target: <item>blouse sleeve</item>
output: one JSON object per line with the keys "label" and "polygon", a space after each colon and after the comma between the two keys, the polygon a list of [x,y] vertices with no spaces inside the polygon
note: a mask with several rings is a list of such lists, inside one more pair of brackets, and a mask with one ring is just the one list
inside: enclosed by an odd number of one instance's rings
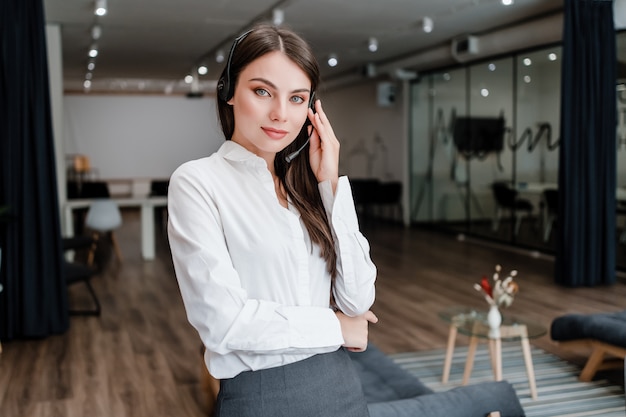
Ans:
{"label": "blouse sleeve", "polygon": [[330,181],[325,181],[319,184],[319,188],[323,203],[334,235],[336,249],[338,256],[338,273],[333,288],[335,300],[338,308],[346,315],[355,316],[365,313],[373,304],[375,297],[375,283],[377,271],[370,257],[370,245],[359,229],[358,221],[350,184],[347,177],[343,176],[339,179],[334,195]]}
{"label": "blouse sleeve", "polygon": [[233,267],[222,229],[219,209],[201,180],[201,173],[188,167],[183,169],[179,168],[171,177],[168,195],[168,234],[177,279],[189,321],[198,332],[207,349],[221,355],[236,352],[263,354],[296,354],[329,352],[335,350],[344,343],[339,322],[332,309],[312,306],[288,306],[266,300],[250,299],[242,286],[237,272]]}

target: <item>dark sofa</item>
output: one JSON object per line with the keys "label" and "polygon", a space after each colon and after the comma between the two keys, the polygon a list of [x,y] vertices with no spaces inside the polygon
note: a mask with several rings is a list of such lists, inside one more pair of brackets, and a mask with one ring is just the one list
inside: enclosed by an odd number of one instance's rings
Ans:
{"label": "dark sofa", "polygon": [[579,377],[580,381],[591,381],[599,370],[617,367],[623,367],[626,354],[626,310],[616,312],[588,314],[568,314],[555,318],[551,325],[550,332],[551,338],[563,347],[570,347],[577,350],[582,347],[590,349],[591,353]]}
{"label": "dark sofa", "polygon": [[411,374],[403,369],[390,358],[371,344],[365,352],[350,353],[361,379],[364,393],[368,402],[370,417],[484,417],[497,410],[501,417],[523,417],[525,413],[511,384],[505,381],[495,382],[486,382],[454,388],[444,392],[435,393]]}

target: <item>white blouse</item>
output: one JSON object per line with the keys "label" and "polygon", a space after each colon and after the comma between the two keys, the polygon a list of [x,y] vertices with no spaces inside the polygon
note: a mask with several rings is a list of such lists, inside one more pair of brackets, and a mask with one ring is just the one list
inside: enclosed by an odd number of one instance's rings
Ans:
{"label": "white blouse", "polygon": [[[264,369],[292,363],[316,354],[334,351],[344,343],[338,319],[329,305],[331,279],[317,246],[313,246],[297,210],[289,203],[287,209],[280,205],[275,191],[273,179],[264,160],[233,141],[226,141],[216,153],[208,157],[182,164],[172,175],[169,186],[168,205],[169,220],[168,231],[174,267],[189,321],[194,326],[206,348],[205,360],[212,375],[219,379],[234,377],[242,371]],[[368,242],[360,232],[348,178],[340,177],[334,194],[329,180],[318,185],[335,239],[338,258],[338,273],[333,287],[336,304],[347,316],[364,314],[374,302],[376,269],[370,258]]]}

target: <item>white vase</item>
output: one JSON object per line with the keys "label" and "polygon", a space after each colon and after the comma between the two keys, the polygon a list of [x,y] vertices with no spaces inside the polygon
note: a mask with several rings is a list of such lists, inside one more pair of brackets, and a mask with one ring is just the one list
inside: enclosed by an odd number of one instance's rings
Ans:
{"label": "white vase", "polygon": [[487,322],[490,328],[489,335],[490,338],[500,338],[500,326],[502,322],[502,317],[500,311],[496,305],[491,305],[487,317]]}

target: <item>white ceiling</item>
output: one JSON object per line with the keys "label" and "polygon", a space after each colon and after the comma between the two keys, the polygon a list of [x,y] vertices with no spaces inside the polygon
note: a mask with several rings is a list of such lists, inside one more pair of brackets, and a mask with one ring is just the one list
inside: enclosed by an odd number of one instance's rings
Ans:
{"label": "white ceiling", "polygon": [[[229,50],[232,40],[255,20],[269,20],[272,9],[278,7],[284,11],[285,24],[300,33],[311,43],[322,66],[324,80],[329,80],[359,71],[368,63],[383,64],[450,42],[453,38],[467,34],[478,34],[562,9],[563,0],[515,0],[511,6],[503,6],[499,0],[281,0],[108,0],[108,13],[101,18],[93,15],[95,0],[44,0],[47,22],[60,24],[62,35],[63,67],[66,90],[81,90],[87,73],[88,51],[92,43],[91,28],[97,23],[103,32],[97,43],[99,51],[92,77],[92,90],[138,90],[162,92],[168,85],[176,91],[189,88],[181,80],[203,60],[208,64],[209,72],[200,78],[201,89],[213,84],[222,66],[214,61],[217,49]],[[426,15],[434,20],[434,30],[430,33],[423,33],[420,22]],[[332,69],[324,63],[331,52],[337,54],[340,64]],[[367,49],[369,37],[378,38],[379,50],[373,53]]]}

